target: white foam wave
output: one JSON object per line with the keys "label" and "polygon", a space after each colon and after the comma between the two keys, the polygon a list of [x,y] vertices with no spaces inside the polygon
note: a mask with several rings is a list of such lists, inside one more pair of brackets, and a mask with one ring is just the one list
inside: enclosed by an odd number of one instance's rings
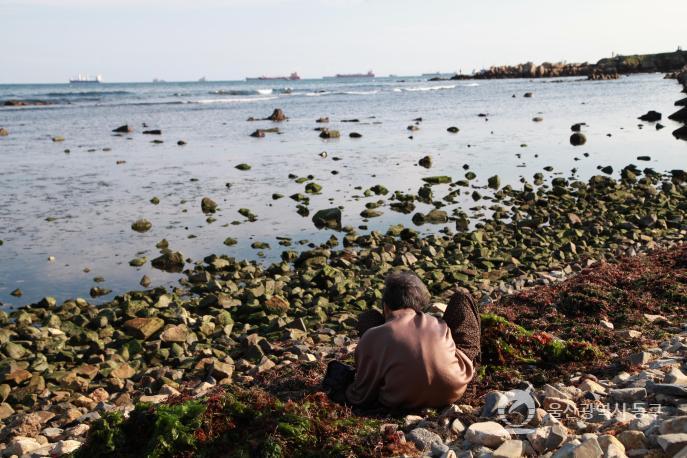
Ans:
{"label": "white foam wave", "polygon": [[261,101],[273,100],[279,98],[276,96],[271,97],[261,97],[239,98],[235,98],[213,99],[203,99],[191,102],[189,103],[206,104],[216,104],[239,103],[245,103]]}
{"label": "white foam wave", "polygon": [[422,92],[442,90],[448,90],[453,89],[457,87],[457,85],[445,85],[441,86],[428,86],[406,87],[400,87],[392,89],[395,92]]}

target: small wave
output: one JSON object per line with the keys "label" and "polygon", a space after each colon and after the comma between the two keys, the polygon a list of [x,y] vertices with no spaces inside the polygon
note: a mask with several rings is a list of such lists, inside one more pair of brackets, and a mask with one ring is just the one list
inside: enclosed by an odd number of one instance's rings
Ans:
{"label": "small wave", "polygon": [[73,97],[85,97],[102,96],[121,95],[125,95],[132,94],[132,92],[120,90],[115,91],[88,91],[74,92],[70,91],[58,92],[51,92],[44,95],[47,97],[66,97],[64,98]]}
{"label": "small wave", "polygon": [[272,100],[279,98],[273,95],[272,97],[261,97],[239,98],[231,98],[217,99],[204,99],[192,101],[186,103],[205,104],[211,104],[234,103],[245,103],[261,101]]}
{"label": "small wave", "polygon": [[475,87],[480,86],[480,84],[475,82],[472,83],[464,84],[463,87]]}
{"label": "small wave", "polygon": [[268,88],[266,89],[245,90],[241,89],[233,90],[228,90],[222,89],[214,91],[210,91],[209,94],[214,95],[244,96],[257,95],[270,95],[274,93],[273,89]]}
{"label": "small wave", "polygon": [[422,86],[412,87],[394,88],[393,91],[396,92],[422,92],[442,90],[448,90],[456,88],[457,85],[444,85],[442,86]]}
{"label": "small wave", "polygon": [[372,90],[368,91],[342,91],[341,94],[348,95],[372,95],[376,94],[380,92],[379,90]]}

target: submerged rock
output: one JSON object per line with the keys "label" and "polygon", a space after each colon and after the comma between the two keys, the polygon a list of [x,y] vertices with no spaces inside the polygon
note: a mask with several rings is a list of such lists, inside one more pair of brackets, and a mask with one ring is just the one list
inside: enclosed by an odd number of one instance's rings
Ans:
{"label": "submerged rock", "polygon": [[645,114],[637,118],[643,121],[652,122],[660,121],[662,118],[662,114],[656,111],[652,110],[650,110]]}
{"label": "submerged rock", "polygon": [[326,139],[330,139],[339,138],[340,136],[340,132],[336,130],[324,129],[320,132],[320,138]]}
{"label": "submerged rock", "polygon": [[126,124],[112,130],[114,131],[111,132],[118,133],[129,133],[133,132],[133,129],[128,125]]}
{"label": "submerged rock", "polygon": [[432,159],[430,156],[426,156],[422,158],[418,161],[418,163],[419,165],[425,168],[431,168],[432,164]]}
{"label": "submerged rock", "polygon": [[146,219],[140,219],[131,224],[132,231],[133,230],[141,233],[149,231],[152,227],[152,223]]}

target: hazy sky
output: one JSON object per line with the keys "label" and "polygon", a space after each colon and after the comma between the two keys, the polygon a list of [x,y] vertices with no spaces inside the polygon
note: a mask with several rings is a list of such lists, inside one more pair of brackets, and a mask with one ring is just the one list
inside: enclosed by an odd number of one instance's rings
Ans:
{"label": "hazy sky", "polygon": [[680,45],[687,49],[684,21],[687,16],[687,0],[481,0],[469,2],[458,0],[45,0],[0,0],[0,83],[61,82],[78,73],[102,74],[106,81],[148,81],[156,77],[171,80],[195,80],[204,75],[211,80],[234,79],[262,75],[284,75],[297,70],[304,78],[344,72],[364,72],[372,68],[378,75],[394,74],[405,75],[437,71],[469,71],[496,64],[512,64],[528,61],[595,61],[614,52],[626,54],[671,51]]}

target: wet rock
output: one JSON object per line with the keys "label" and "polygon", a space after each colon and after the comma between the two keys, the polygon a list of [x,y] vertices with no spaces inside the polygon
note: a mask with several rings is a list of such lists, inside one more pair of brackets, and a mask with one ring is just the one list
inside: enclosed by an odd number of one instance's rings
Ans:
{"label": "wet rock", "polygon": [[256,130],[250,134],[251,137],[258,138],[262,138],[266,135],[264,130],[262,129],[258,129]]}
{"label": "wet rock", "polygon": [[21,297],[23,294],[22,290],[18,288],[15,289],[9,294],[15,297]]}
{"label": "wet rock", "polygon": [[528,92],[524,93],[523,97],[527,98],[531,98],[533,95],[533,93],[531,92]]}
{"label": "wet rock", "polygon": [[432,158],[429,156],[425,156],[419,160],[418,163],[421,166],[425,168],[431,168],[432,164]]}
{"label": "wet rock", "polygon": [[147,275],[143,275],[139,283],[139,284],[145,288],[146,288],[151,285],[151,280]]}
{"label": "wet rock", "polygon": [[143,134],[150,135],[161,135],[162,133],[163,132],[159,129],[153,129],[151,130],[146,130],[142,132]]}
{"label": "wet rock", "polygon": [[251,167],[250,165],[245,163],[242,163],[237,165],[236,164],[235,168],[242,171],[246,171],[251,169]]}
{"label": "wet rock", "polygon": [[586,142],[586,136],[583,134],[579,132],[574,132],[570,137],[570,141],[571,145],[576,146],[580,146],[585,144]]}
{"label": "wet rock", "polygon": [[687,123],[687,107],[684,107],[667,117],[672,120],[683,123]]}
{"label": "wet rock", "polygon": [[684,126],[679,128],[672,132],[672,135],[678,139],[685,140],[687,140],[687,126]]}
{"label": "wet rock", "polygon": [[164,250],[160,257],[155,258],[151,262],[152,266],[158,269],[169,272],[181,272],[185,264],[184,256],[180,252],[176,252],[169,250]]}
{"label": "wet rock", "polygon": [[656,111],[652,110],[650,110],[645,114],[639,117],[640,120],[648,122],[653,122],[660,121],[662,118],[662,114]]}
{"label": "wet rock", "polygon": [[336,130],[324,129],[319,134],[320,138],[325,139],[330,139],[339,138],[340,136],[340,132]]}
{"label": "wet rock", "polygon": [[459,128],[454,126],[452,126],[446,129],[450,133],[457,133],[459,132]]}
{"label": "wet rock", "polygon": [[288,119],[282,110],[283,109],[276,108],[270,116],[265,119],[276,122],[280,122],[284,121]]}
{"label": "wet rock", "polygon": [[217,209],[217,204],[211,198],[207,197],[203,197],[201,201],[201,209],[204,214],[208,214],[215,213]]}
{"label": "wet rock", "polygon": [[140,267],[144,265],[147,261],[147,257],[144,256],[142,257],[135,258],[129,261],[129,265],[133,267]]}
{"label": "wet rock", "polygon": [[337,230],[341,230],[341,210],[337,208],[330,208],[317,211],[312,218],[312,220],[316,227],[320,229],[326,227]]}
{"label": "wet rock", "polygon": [[433,176],[431,177],[426,177],[422,178],[423,181],[428,184],[433,185],[451,183],[452,179],[448,176]]}
{"label": "wet rock", "polygon": [[178,142],[177,140],[177,145],[179,146],[183,146],[187,144],[187,142],[183,140],[179,140]]}
{"label": "wet rock", "polygon": [[99,287],[94,287],[92,288],[91,288],[89,293],[92,298],[95,298],[107,295],[111,293],[113,291],[110,289]]}
{"label": "wet rock", "polygon": [[111,132],[118,133],[129,133],[133,132],[133,129],[128,126],[126,124],[112,130],[114,131]]}
{"label": "wet rock", "polygon": [[543,117],[533,117],[532,120],[534,122],[543,122]]}
{"label": "wet rock", "polygon": [[496,176],[489,177],[488,180],[488,186],[493,189],[498,190],[500,186],[500,179],[498,175],[494,175]]}
{"label": "wet rock", "polygon": [[316,123],[328,123],[329,121],[329,117],[321,117],[316,120]]}
{"label": "wet rock", "polygon": [[152,223],[146,219],[140,219],[131,224],[131,229],[137,232],[141,233],[149,231],[152,227]]}
{"label": "wet rock", "polygon": [[63,136],[57,135],[58,136],[53,136],[52,139],[53,142],[61,142],[65,141],[65,138]]}
{"label": "wet rock", "polygon": [[349,135],[350,138],[362,138],[362,134],[355,132],[351,132]]}
{"label": "wet rock", "polygon": [[311,194],[318,194],[322,191],[322,186],[317,183],[313,182],[311,182],[305,185],[305,192]]}

